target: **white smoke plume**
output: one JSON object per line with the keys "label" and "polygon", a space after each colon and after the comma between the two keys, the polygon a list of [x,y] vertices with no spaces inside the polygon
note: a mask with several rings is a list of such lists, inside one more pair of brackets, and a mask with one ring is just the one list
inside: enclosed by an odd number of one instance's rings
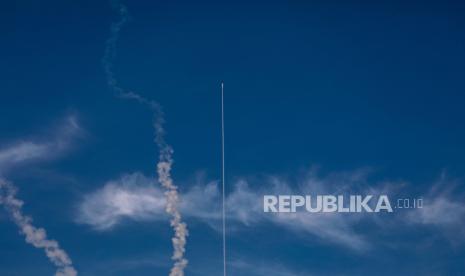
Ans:
{"label": "white smoke plume", "polygon": [[113,67],[113,62],[116,56],[116,44],[119,37],[119,34],[122,27],[129,19],[129,14],[126,7],[122,4],[117,1],[110,1],[114,9],[117,9],[120,17],[119,21],[112,23],[111,28],[111,32],[109,37],[106,42],[106,46],[103,58],[102,59],[102,63],[108,86],[114,91],[116,95],[124,97],[127,92],[122,88],[118,85],[116,77],[114,76]]}
{"label": "white smoke plume", "polygon": [[65,251],[61,249],[57,241],[53,240],[47,239],[46,231],[42,228],[38,228],[32,225],[32,220],[30,217],[23,215],[22,211],[23,201],[16,198],[16,189],[13,184],[1,178],[0,179],[0,204],[3,204],[5,208],[12,218],[15,223],[20,229],[21,234],[25,235],[26,242],[37,248],[42,248],[51,262],[56,266],[57,270],[54,276],[76,276],[77,272],[74,268],[71,260]]}
{"label": "white smoke plume", "polygon": [[187,226],[183,221],[178,208],[179,202],[179,197],[176,184],[174,185],[171,175],[171,170],[173,162],[172,154],[174,149],[165,141],[164,118],[164,114],[160,105],[156,102],[145,98],[136,93],[124,89],[119,86],[113,72],[113,61],[116,56],[116,45],[121,28],[129,19],[129,14],[126,7],[117,1],[113,1],[112,6],[119,11],[120,20],[112,24],[110,37],[107,41],[104,56],[102,60],[105,73],[108,85],[118,97],[134,100],[149,107],[155,116],[153,126],[155,130],[155,141],[159,149],[159,160],[157,164],[157,168],[158,180],[165,189],[166,205],[165,211],[171,216],[170,223],[174,231],[174,236],[172,240],[174,251],[172,258],[174,263],[169,276],[183,276],[185,268],[188,262],[184,256],[185,252],[186,240],[188,235]]}

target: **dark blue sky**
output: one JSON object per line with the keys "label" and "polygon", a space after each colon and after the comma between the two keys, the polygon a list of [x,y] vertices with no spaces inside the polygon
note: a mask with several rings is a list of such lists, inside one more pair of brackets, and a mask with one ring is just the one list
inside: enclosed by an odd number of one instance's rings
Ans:
{"label": "dark blue sky", "polygon": [[[464,208],[465,132],[465,3],[458,1],[338,1],[134,1],[126,3],[132,19],[121,31],[114,66],[121,86],[159,102],[165,110],[167,138],[175,150],[174,177],[184,194],[197,185],[193,179],[202,171],[206,182],[220,179],[220,80],[225,81],[227,193],[234,193],[236,180],[247,179],[252,190],[267,191],[266,178],[271,175],[286,179],[286,185],[296,188],[312,167],[317,167],[322,183],[333,177],[344,183],[344,177],[360,170],[369,172],[358,185],[369,187],[387,182],[407,184],[398,194],[427,197],[437,182],[445,182],[446,198]],[[65,117],[72,115],[78,118],[82,132],[62,155],[15,167],[3,175],[19,187],[19,197],[25,201],[24,211],[68,252],[81,275],[166,275],[170,265],[170,229],[167,220],[126,219],[107,231],[98,231],[76,220],[84,198],[123,174],[139,172],[153,178],[157,155],[149,111],[137,104],[115,98],[107,86],[101,63],[110,24],[119,18],[107,1],[21,1],[4,2],[0,14],[0,31],[2,35],[0,75],[0,149],[6,149],[21,140],[48,141]],[[380,217],[384,223],[343,221],[342,229],[362,236],[372,245],[362,253],[336,243],[329,238],[267,221],[235,224],[228,241],[232,275],[442,275],[464,275],[463,221],[445,225],[435,221],[423,221],[417,225],[397,217]],[[53,269],[41,251],[26,244],[6,214],[1,213],[0,221],[0,275],[53,275]],[[187,219],[190,229],[187,257],[191,261],[186,275],[221,275],[221,236],[215,227],[193,216]],[[458,219],[465,221],[464,209],[458,209]]]}

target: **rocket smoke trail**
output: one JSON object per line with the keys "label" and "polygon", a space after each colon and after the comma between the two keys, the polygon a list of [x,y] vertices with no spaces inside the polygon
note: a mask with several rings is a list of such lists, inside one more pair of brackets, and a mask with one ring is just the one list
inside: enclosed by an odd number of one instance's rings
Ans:
{"label": "rocket smoke trail", "polygon": [[107,41],[104,56],[102,60],[103,65],[108,85],[114,92],[119,97],[126,99],[131,99],[149,107],[154,115],[154,121],[153,126],[155,130],[155,141],[159,149],[159,160],[157,164],[157,168],[158,180],[165,189],[166,203],[166,211],[171,217],[170,224],[174,231],[174,236],[172,240],[174,251],[172,258],[174,263],[169,276],[184,276],[184,269],[187,265],[188,261],[184,258],[186,241],[188,235],[187,226],[182,220],[181,215],[178,209],[179,198],[177,188],[174,184],[171,175],[171,170],[173,162],[173,148],[165,141],[164,118],[164,114],[160,105],[156,102],[145,98],[136,93],[126,90],[119,86],[113,72],[113,61],[116,56],[116,45],[121,27],[128,21],[129,17],[127,9],[123,4],[113,1],[112,4],[114,8],[118,10],[120,16],[120,20],[112,24],[110,37]]}
{"label": "rocket smoke trail", "polygon": [[16,198],[16,189],[13,184],[1,178],[0,179],[0,204],[3,204],[15,223],[20,228],[20,232],[26,237],[25,241],[37,248],[43,248],[48,258],[57,268],[55,276],[77,276],[77,271],[73,268],[71,260],[65,251],[61,249],[57,241],[47,239],[46,231],[42,228],[37,228],[32,225],[32,220],[30,217],[23,215],[22,211],[23,201]]}

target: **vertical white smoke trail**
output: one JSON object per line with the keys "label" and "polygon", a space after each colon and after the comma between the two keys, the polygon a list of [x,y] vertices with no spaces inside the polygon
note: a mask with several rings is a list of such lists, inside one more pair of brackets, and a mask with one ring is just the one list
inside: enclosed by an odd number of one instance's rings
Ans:
{"label": "vertical white smoke trail", "polygon": [[129,19],[129,14],[126,7],[122,4],[117,1],[110,1],[114,9],[117,9],[120,17],[119,21],[112,23],[111,28],[111,32],[109,37],[106,42],[106,46],[103,58],[102,59],[102,63],[108,86],[114,91],[117,96],[124,96],[126,93],[118,84],[113,72],[113,62],[116,56],[116,45],[119,35],[119,33],[122,27]]}
{"label": "vertical white smoke trail", "polygon": [[[171,146],[167,144],[164,138],[163,120],[163,116],[158,116],[154,124],[156,136],[156,142],[160,150],[159,159],[157,166],[157,170],[159,181],[166,190],[165,194],[167,201],[166,211],[171,217],[171,221],[170,223],[174,230],[175,235],[172,239],[174,249],[174,253],[172,258],[175,262],[169,276],[184,276],[184,269],[187,265],[187,261],[184,257],[185,252],[186,238],[188,234],[187,225],[182,222],[180,213],[178,210],[178,205],[179,199],[178,197],[177,186],[173,184],[173,181],[171,177],[171,170],[173,162],[172,156],[173,152]],[[162,114],[161,110],[158,108],[157,114]]]}
{"label": "vertical white smoke trail", "polygon": [[3,204],[15,223],[20,229],[21,233],[26,237],[25,239],[27,243],[32,244],[35,248],[43,248],[49,260],[58,268],[54,276],[77,276],[77,271],[73,268],[71,260],[65,251],[61,249],[57,241],[47,239],[46,231],[42,228],[37,228],[32,225],[32,220],[30,217],[23,215],[22,210],[23,201],[16,198],[16,188],[9,182],[1,178],[0,179],[0,204]]}
{"label": "vertical white smoke trail", "polygon": [[102,61],[108,85],[118,97],[135,100],[140,103],[150,107],[154,115],[155,141],[159,149],[159,160],[157,164],[157,168],[158,180],[165,189],[165,195],[167,200],[166,211],[171,217],[170,224],[174,231],[174,236],[172,240],[174,251],[172,258],[174,260],[174,264],[170,272],[170,276],[183,276],[185,268],[189,262],[184,258],[186,241],[188,235],[187,226],[182,220],[181,215],[178,209],[179,198],[177,188],[171,177],[171,170],[173,162],[172,154],[174,149],[165,141],[164,118],[164,114],[160,106],[157,102],[149,100],[136,93],[125,90],[119,86],[113,72],[113,61],[116,56],[116,45],[121,27],[128,21],[129,15],[126,7],[122,4],[115,1],[111,3],[118,11],[120,16],[120,20],[112,25],[111,30],[111,34],[106,43],[106,48]]}

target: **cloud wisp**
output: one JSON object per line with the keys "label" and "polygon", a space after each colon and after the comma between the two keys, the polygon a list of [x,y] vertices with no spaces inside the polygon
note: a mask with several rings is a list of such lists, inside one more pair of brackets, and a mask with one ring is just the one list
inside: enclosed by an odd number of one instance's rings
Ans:
{"label": "cloud wisp", "polygon": [[41,141],[26,141],[24,140],[16,142],[6,147],[0,149],[0,174],[3,174],[13,167],[33,161],[46,160],[56,157],[69,149],[72,144],[73,140],[81,134],[82,130],[75,115],[71,115],[66,117],[60,125],[54,132],[53,136],[47,137]]}
{"label": "cloud wisp", "polygon": [[165,141],[164,118],[164,114],[160,105],[156,102],[148,99],[134,92],[123,89],[118,83],[113,71],[113,62],[116,57],[116,46],[120,31],[123,26],[129,19],[129,14],[126,6],[117,1],[113,1],[112,5],[119,12],[120,20],[112,24],[110,36],[107,41],[104,56],[102,60],[103,65],[108,85],[112,89],[116,96],[125,99],[134,100],[143,105],[149,107],[154,116],[155,141],[159,149],[159,155],[157,167],[158,180],[165,190],[164,194],[166,199],[165,212],[171,216],[170,223],[174,231],[174,235],[172,242],[174,250],[172,258],[174,263],[169,276],[183,276],[185,268],[188,262],[184,256],[186,243],[188,234],[187,225],[182,220],[181,214],[178,209],[178,205],[179,197],[176,184],[175,186],[171,176],[171,172],[173,161],[173,148]]}
{"label": "cloud wisp", "polygon": [[464,242],[465,226],[465,202],[463,199],[465,198],[465,194],[456,188],[460,186],[461,182],[457,180],[451,179],[443,172],[440,177],[427,193],[424,198],[424,206],[416,212],[409,212],[402,219],[407,223],[417,225],[421,225],[439,229],[441,233],[446,237],[454,244],[460,244]]}
{"label": "cloud wisp", "polygon": [[0,204],[2,204],[11,217],[15,224],[19,227],[20,231],[25,237],[26,242],[37,248],[43,249],[50,262],[56,266],[57,270],[54,276],[76,276],[77,272],[73,266],[72,262],[67,253],[62,249],[60,247],[57,241],[49,239],[47,237],[46,231],[42,228],[38,228],[33,225],[31,218],[23,214],[22,209],[24,202],[16,198],[16,188],[9,182],[4,179],[0,178]]}
{"label": "cloud wisp", "polygon": [[139,173],[124,175],[119,179],[110,181],[102,188],[92,193],[85,195],[80,205],[77,220],[78,222],[90,225],[95,229],[101,231],[109,230],[125,219],[132,219],[136,221],[155,220],[163,220],[167,218],[164,209],[166,205],[166,200],[162,190],[150,179]]}
{"label": "cloud wisp", "polygon": [[[271,224],[303,236],[310,235],[323,243],[341,246],[360,253],[370,250],[377,242],[369,233],[357,230],[361,224],[371,224],[384,231],[395,225],[435,227],[443,234],[447,231],[457,234],[462,232],[465,219],[465,204],[451,197],[450,193],[440,193],[433,187],[429,195],[425,195],[425,205],[423,209],[415,209],[389,214],[390,218],[385,220],[379,216],[362,213],[309,213],[305,212],[287,213],[263,213],[263,195],[270,194],[347,194],[352,193],[377,195],[381,194],[398,195],[400,189],[405,189],[405,182],[386,182],[368,183],[367,178],[369,172],[365,170],[343,173],[335,173],[322,177],[313,169],[295,183],[281,176],[266,176],[257,181],[256,177],[238,179],[234,184],[234,189],[226,198],[227,213],[231,234],[237,233],[249,227]],[[127,220],[144,221],[166,220],[163,210],[166,200],[161,190],[155,181],[137,172],[106,183],[104,187],[85,196],[79,206],[77,222],[87,224],[100,231],[108,231]],[[182,196],[182,200],[179,204],[180,211],[189,219],[203,222],[219,232],[221,231],[220,192],[217,181],[207,181],[200,177]],[[457,211],[452,212],[450,208]]]}
{"label": "cloud wisp", "polygon": [[[300,233],[307,233],[317,237],[324,241],[348,247],[355,250],[366,250],[370,245],[363,237],[352,230],[353,217],[334,214],[311,214],[305,213],[283,214],[276,214],[264,213],[262,203],[264,194],[275,193],[282,193],[287,194],[295,192],[288,183],[277,177],[267,177],[266,189],[252,189],[246,179],[238,180],[234,185],[234,190],[227,196],[226,203],[228,220],[232,229],[241,229],[264,223],[271,223],[283,228]],[[162,207],[166,199],[162,196],[162,192],[153,180],[145,177],[139,173],[134,173],[113,181],[109,181],[104,187],[85,196],[79,207],[77,222],[87,224],[100,231],[110,230],[117,225],[127,219],[139,221],[150,221],[167,219],[162,214]],[[217,182],[211,181],[207,183],[199,179],[195,185],[182,195],[182,200],[179,207],[183,214],[189,218],[199,220],[220,231],[221,214],[220,209],[220,194]],[[304,189],[310,186],[314,189],[324,189],[324,185],[321,179],[313,179],[307,178]]]}

